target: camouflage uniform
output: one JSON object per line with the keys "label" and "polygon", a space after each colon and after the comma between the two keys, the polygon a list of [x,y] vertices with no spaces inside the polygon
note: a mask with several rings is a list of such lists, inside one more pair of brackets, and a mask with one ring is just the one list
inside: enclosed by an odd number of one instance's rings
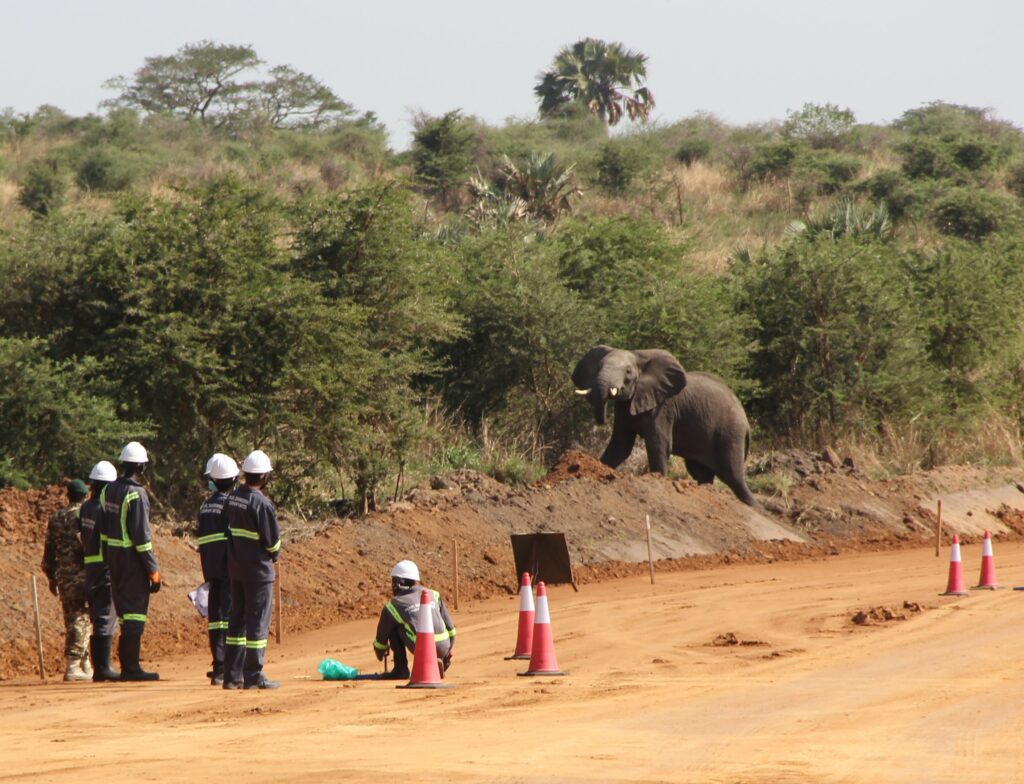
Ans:
{"label": "camouflage uniform", "polygon": [[52,515],[48,525],[42,563],[42,569],[50,581],[51,591],[56,587],[62,605],[66,632],[65,643],[65,654],[69,660],[80,659],[86,655],[91,628],[86,599],[84,558],[82,546],[79,538],[78,515],[81,503],[74,503]]}

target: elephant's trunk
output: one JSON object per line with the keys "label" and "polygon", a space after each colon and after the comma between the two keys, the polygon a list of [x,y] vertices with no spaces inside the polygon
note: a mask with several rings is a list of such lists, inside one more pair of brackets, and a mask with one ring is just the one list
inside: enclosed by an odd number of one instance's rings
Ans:
{"label": "elephant's trunk", "polygon": [[605,425],[607,421],[606,409],[609,398],[616,398],[621,390],[608,379],[603,379],[599,376],[588,392],[587,398],[591,405],[594,413],[595,421],[600,425]]}

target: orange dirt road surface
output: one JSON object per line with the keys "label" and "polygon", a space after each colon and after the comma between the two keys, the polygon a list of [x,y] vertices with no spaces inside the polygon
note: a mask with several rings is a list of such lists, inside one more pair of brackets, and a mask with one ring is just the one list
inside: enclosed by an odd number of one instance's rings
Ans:
{"label": "orange dirt road surface", "polygon": [[[733,784],[805,782],[1024,782],[1024,591],[973,591],[969,597],[939,597],[947,581],[948,549],[937,559],[929,548],[659,575],[653,587],[646,576],[584,586],[577,595],[566,585],[548,591],[558,660],[568,677],[517,678],[527,663],[502,660],[515,647],[517,598],[483,600],[454,613],[459,633],[449,690],[411,692],[382,681],[322,682],[315,671],[320,658],[334,657],[370,673],[379,668],[369,648],[375,622],[362,620],[292,637],[268,650],[267,674],[283,681],[278,692],[229,692],[206,685],[207,656],[191,655],[160,661],[153,650],[144,650],[163,678],[158,684],[44,684],[24,677],[0,684],[0,781],[91,782],[374,782],[729,782]],[[1024,584],[1024,544],[995,543],[997,574],[1005,585]],[[856,613],[886,607],[908,618],[858,626],[851,619]],[[980,546],[963,548],[967,585],[975,583],[980,569]]]}

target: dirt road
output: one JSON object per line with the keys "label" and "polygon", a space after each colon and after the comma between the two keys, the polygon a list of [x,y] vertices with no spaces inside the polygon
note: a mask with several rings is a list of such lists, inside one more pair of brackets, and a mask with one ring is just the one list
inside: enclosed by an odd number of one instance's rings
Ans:
{"label": "dirt road", "polygon": [[[454,613],[460,633],[449,691],[402,691],[385,682],[328,683],[307,679],[326,655],[373,672],[371,621],[348,623],[270,644],[267,673],[284,681],[278,692],[228,692],[205,685],[206,657],[188,656],[158,662],[162,680],[154,685],[41,684],[26,678],[0,683],[0,781],[93,782],[127,781],[322,782],[745,782],[1024,782],[1024,661],[1024,591],[977,591],[965,598],[938,597],[946,582],[947,553],[918,550],[659,575],[655,587],[641,578],[550,591],[557,656],[568,678],[518,678],[524,663],[502,661],[514,645],[517,603],[513,598],[482,601]],[[1002,582],[1024,584],[1024,544],[996,544],[997,571]],[[905,620],[860,627],[850,622],[853,613],[881,606],[900,608],[906,600],[923,606]],[[980,546],[963,548],[968,585],[978,578]],[[712,645],[715,638],[732,633],[738,644]]]}

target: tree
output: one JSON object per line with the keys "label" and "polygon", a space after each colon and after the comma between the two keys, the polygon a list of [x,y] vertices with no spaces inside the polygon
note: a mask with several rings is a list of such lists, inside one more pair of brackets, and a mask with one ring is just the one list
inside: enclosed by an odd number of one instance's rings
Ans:
{"label": "tree", "polygon": [[832,103],[821,105],[806,102],[801,109],[789,111],[782,130],[784,136],[805,142],[815,148],[838,148],[849,136],[853,128],[855,120],[854,113],[849,109],[843,109]]}
{"label": "tree", "polygon": [[617,124],[625,113],[631,121],[639,119],[646,121],[655,104],[653,93],[645,85],[647,57],[641,53],[628,50],[620,43],[607,43],[599,39],[585,38],[559,51],[548,70],[542,73],[533,91],[540,101],[539,111],[542,116],[559,116],[572,103],[582,104],[592,114],[612,126]]}
{"label": "tree", "polygon": [[411,153],[413,168],[417,180],[428,193],[438,198],[444,208],[448,209],[458,203],[458,193],[463,186],[472,161],[472,149],[473,133],[470,124],[462,115],[460,110],[456,109],[440,117],[418,116],[414,122],[415,127]]}
{"label": "tree", "polygon": [[259,125],[265,125],[273,128],[294,127],[319,128],[352,115],[354,111],[352,106],[338,97],[333,91],[310,75],[296,70],[287,64],[271,68],[268,80],[242,85],[236,97],[228,96],[237,107],[231,114],[247,118]]}
{"label": "tree", "polygon": [[133,78],[117,77],[105,83],[106,88],[120,90],[120,95],[108,103],[118,106],[134,107],[149,113],[172,113],[204,122],[215,113],[223,101],[241,88],[234,78],[243,72],[259,65],[261,61],[251,46],[224,45],[205,40],[183,46],[174,55],[147,57],[144,66],[136,71]]}

